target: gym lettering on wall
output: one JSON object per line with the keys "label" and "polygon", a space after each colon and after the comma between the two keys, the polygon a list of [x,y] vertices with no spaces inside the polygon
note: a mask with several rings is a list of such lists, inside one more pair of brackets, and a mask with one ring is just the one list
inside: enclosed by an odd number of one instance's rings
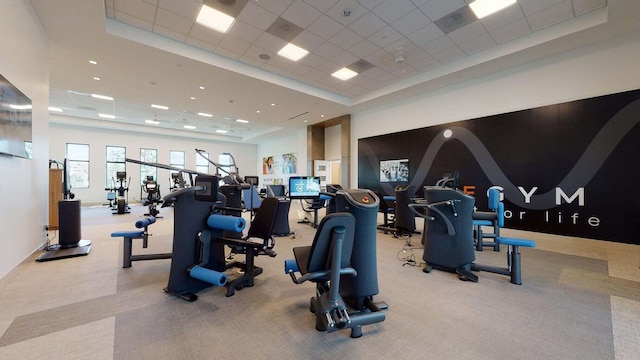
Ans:
{"label": "gym lettering on wall", "polygon": [[409,159],[409,184],[414,186],[418,197],[423,196],[423,186],[435,184],[444,174],[459,170],[461,190],[475,196],[478,209],[487,209],[486,191],[491,187],[499,187],[505,203],[505,227],[635,244],[640,244],[636,233],[640,225],[640,198],[635,191],[640,180],[640,161],[638,155],[640,136],[640,90],[630,91],[453,123],[360,139],[358,145],[359,186],[392,195],[396,186],[408,183],[380,182],[380,161],[395,159]]}

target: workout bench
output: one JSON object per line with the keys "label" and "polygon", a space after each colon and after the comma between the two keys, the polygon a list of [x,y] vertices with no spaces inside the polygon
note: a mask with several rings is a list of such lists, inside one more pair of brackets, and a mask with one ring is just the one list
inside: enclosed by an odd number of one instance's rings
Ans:
{"label": "workout bench", "polygon": [[136,221],[135,225],[137,229],[142,229],[144,230],[128,231],[119,231],[111,233],[111,237],[124,237],[123,262],[123,268],[128,268],[132,266],[130,262],[135,261],[161,259],[168,259],[172,257],[171,253],[146,254],[132,255],[132,243],[133,239],[143,239],[143,248],[148,248],[148,238],[150,235],[148,232],[148,226],[156,222],[156,217],[145,217],[144,219]]}
{"label": "workout bench", "polygon": [[527,247],[534,248],[536,245],[535,241],[527,239],[513,238],[499,236],[495,238],[495,243],[499,245],[508,245],[507,258],[507,266],[506,268],[472,264],[471,269],[477,271],[485,271],[510,276],[510,282],[517,285],[522,285],[521,270],[521,255],[519,249],[521,247]]}

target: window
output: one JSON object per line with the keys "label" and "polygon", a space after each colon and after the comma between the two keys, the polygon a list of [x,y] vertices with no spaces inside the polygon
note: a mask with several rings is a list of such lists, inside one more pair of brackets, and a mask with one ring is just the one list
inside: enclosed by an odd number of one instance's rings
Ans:
{"label": "window", "polygon": [[198,152],[196,158],[196,171],[200,173],[208,174],[209,172],[209,153],[202,152]]}
{"label": "window", "polygon": [[[183,151],[175,151],[171,150],[169,156],[169,165],[176,168],[184,169],[185,167],[185,152]],[[172,169],[171,173],[176,173]]]}
{"label": "window", "polygon": [[90,148],[88,144],[82,144],[66,143],[66,154],[69,173],[70,184],[71,188],[89,188],[89,156]]}
{"label": "window", "polygon": [[[147,177],[152,177],[157,182],[157,167],[153,166],[145,165],[141,165],[140,170],[140,182],[142,186]],[[142,162],[155,163],[157,162],[157,149],[150,149],[140,148],[140,159]]]}
{"label": "window", "polygon": [[126,165],[125,161],[126,155],[126,148],[117,146],[106,146],[106,162],[105,183],[105,187],[108,188],[115,187],[115,184],[117,172],[126,172]]}
{"label": "window", "polygon": [[219,154],[218,163],[219,161],[221,177],[222,176],[226,176],[233,172],[235,172],[235,168],[232,168],[233,162],[231,155],[227,153],[221,153],[223,154]]}

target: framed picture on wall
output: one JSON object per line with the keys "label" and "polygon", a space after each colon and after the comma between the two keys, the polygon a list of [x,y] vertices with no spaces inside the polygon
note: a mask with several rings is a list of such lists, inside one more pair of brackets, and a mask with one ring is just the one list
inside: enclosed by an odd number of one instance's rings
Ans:
{"label": "framed picture on wall", "polygon": [[409,179],[409,159],[400,159],[398,160],[388,160],[380,161],[380,182],[407,182]]}

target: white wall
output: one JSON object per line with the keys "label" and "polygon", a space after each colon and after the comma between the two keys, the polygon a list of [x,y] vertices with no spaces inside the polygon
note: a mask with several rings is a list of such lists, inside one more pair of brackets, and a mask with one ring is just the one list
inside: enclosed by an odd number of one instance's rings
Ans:
{"label": "white wall", "polygon": [[502,72],[380,107],[351,114],[351,187],[356,187],[358,182],[358,139],[389,133],[493,115],[636,89],[640,88],[640,75],[638,59],[640,52],[640,33],[629,36],[521,66]]}
{"label": "white wall", "polygon": [[0,171],[4,174],[0,183],[0,202],[2,206],[0,221],[0,278],[4,277],[7,273],[27,257],[45,241],[43,226],[47,223],[48,211],[48,109],[49,86],[48,43],[40,24],[28,1],[18,0],[5,0],[0,7],[0,44],[2,44],[2,56],[0,56],[0,73],[31,99],[33,104],[33,160],[28,160],[0,155]]}
{"label": "white wall", "polygon": [[[105,178],[106,167],[105,165],[106,145],[126,147],[126,157],[140,161],[140,148],[156,149],[158,156],[157,162],[169,165],[169,151],[173,150],[185,152],[185,168],[195,170],[196,157],[201,156],[194,152],[196,148],[207,151],[212,161],[218,163],[218,154],[228,152],[233,156],[241,176],[256,174],[256,152],[257,146],[253,144],[243,144],[191,139],[113,130],[95,129],[67,125],[51,124],[50,133],[50,149],[51,157],[59,161],[65,158],[66,143],[90,144],[90,187],[86,189],[75,188],[71,190],[84,205],[106,203]],[[127,178],[132,177],[129,186],[129,202],[140,201],[140,165],[132,163],[126,163]],[[165,169],[158,169],[157,180],[161,187],[162,197],[169,192],[170,182],[170,171]],[[215,169],[211,164],[210,169],[211,174],[215,174]]]}
{"label": "white wall", "polygon": [[[294,135],[259,144],[257,148],[258,162],[257,161],[259,180],[259,187],[263,187],[263,185],[268,184],[274,179],[282,179],[284,184],[288,186],[288,177],[291,175],[310,175],[311,169],[307,165],[307,136],[306,129],[302,129]],[[262,162],[264,157],[273,156],[278,158],[287,153],[296,153],[297,159],[296,170],[296,174],[282,174],[277,172],[273,175],[262,175]]]}

